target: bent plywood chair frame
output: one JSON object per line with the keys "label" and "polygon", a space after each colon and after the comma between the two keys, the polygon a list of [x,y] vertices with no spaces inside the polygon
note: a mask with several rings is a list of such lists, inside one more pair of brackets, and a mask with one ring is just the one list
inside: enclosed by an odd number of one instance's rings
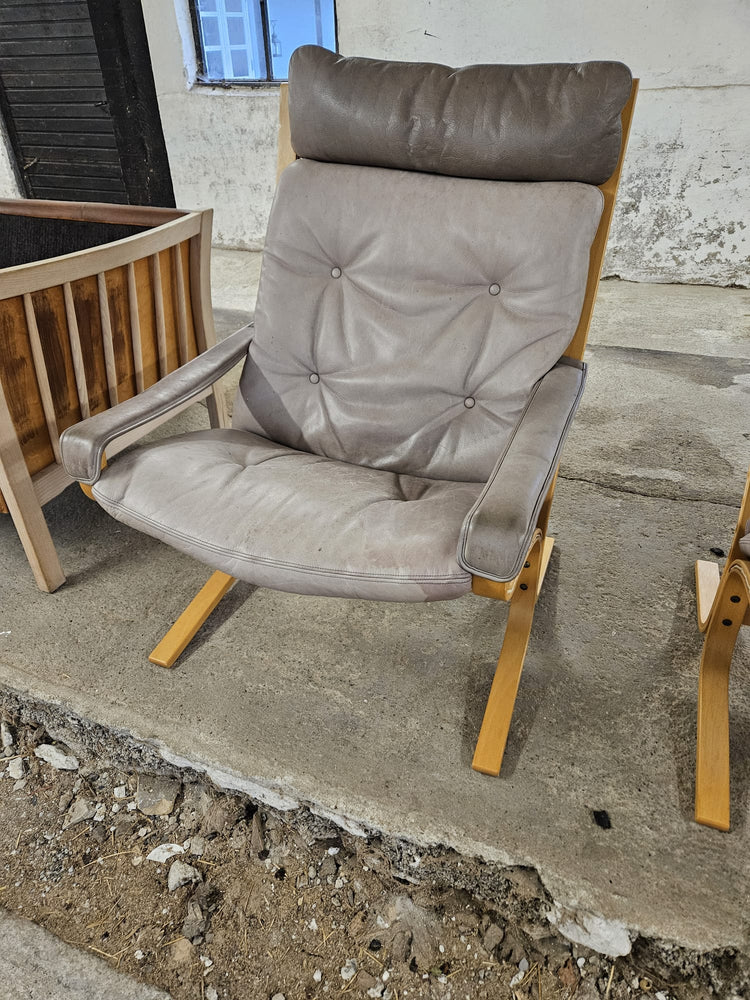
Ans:
{"label": "bent plywood chair frame", "polygon": [[[547,528],[556,479],[556,472],[540,512],[536,528],[521,572],[513,581],[500,583],[477,576],[472,577],[472,592],[478,595],[510,602],[510,611],[503,644],[472,763],[475,770],[492,775],[499,774],[516,696],[530,635],[536,601],[540,592],[555,540],[547,536]],[[605,200],[602,215],[590,252],[588,276],[584,301],[577,328],[565,354],[575,360],[582,361],[589,330],[638,88],[636,79],[622,114],[622,141],[617,166],[610,178],[599,187]],[[205,620],[234,582],[234,578],[217,570],[150,656],[151,662],[166,667],[172,666]],[[287,85],[282,85],[281,92],[278,174],[295,158],[289,132]]]}
{"label": "bent plywood chair frame", "polygon": [[709,561],[696,561],[695,571],[698,625],[705,638],[700,667],[697,724],[695,818],[697,822],[721,830],[728,830],[730,826],[729,703],[729,676],[733,654],[740,626],[750,624],[750,558],[740,550],[740,540],[745,535],[750,517],[750,475],[749,471],[733,540],[722,574],[717,564]]}
{"label": "bent plywood chair frame", "polygon": [[[0,271],[0,512],[10,512],[40,590],[53,592],[66,580],[41,508],[73,481],[61,467],[60,434],[70,425],[138,393],[215,343],[210,291],[210,247],[212,212],[73,202],[0,200],[0,216],[21,216],[80,224],[103,224],[145,228],[140,233],[61,256],[15,265]],[[225,403],[216,386],[204,393],[213,427],[226,425]],[[153,428],[159,420],[119,439],[112,450],[113,455]]]}

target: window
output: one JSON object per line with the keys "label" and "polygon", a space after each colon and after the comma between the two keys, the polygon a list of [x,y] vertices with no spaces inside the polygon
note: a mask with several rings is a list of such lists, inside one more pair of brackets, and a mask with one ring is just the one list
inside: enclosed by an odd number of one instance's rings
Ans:
{"label": "window", "polygon": [[195,0],[196,26],[202,61],[202,79],[209,81],[274,81],[287,79],[290,55],[299,45],[314,43],[335,51],[336,41],[334,0]]}

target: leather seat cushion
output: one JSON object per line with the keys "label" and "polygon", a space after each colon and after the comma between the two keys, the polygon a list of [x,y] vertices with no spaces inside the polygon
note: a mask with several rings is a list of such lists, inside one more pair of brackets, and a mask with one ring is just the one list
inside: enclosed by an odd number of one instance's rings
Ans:
{"label": "leather seat cushion", "polygon": [[471,589],[471,575],[457,563],[457,546],[463,520],[481,492],[483,484],[438,481],[347,464],[283,446],[249,432],[220,429],[186,434],[148,445],[119,458],[105,470],[93,491],[98,502],[115,518],[229,574],[257,585],[301,594],[401,601],[425,601],[457,598]]}
{"label": "leather seat cushion", "polygon": [[745,555],[750,556],[750,520],[746,526],[746,530],[747,534],[739,540],[739,546],[741,550]]}

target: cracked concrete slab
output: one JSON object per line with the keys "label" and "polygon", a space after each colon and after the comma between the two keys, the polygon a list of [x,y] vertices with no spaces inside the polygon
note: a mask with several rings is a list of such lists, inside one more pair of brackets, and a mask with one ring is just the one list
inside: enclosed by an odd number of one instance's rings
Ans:
{"label": "cracked concrete slab", "polygon": [[[300,597],[237,585],[171,672],[148,665],[145,655],[207,577],[207,569],[109,519],[74,488],[44,508],[70,582],[52,597],[36,592],[9,519],[0,519],[0,684],[149,742],[166,760],[206,770],[219,785],[240,788],[283,809],[303,803],[359,832],[373,828],[423,845],[445,845],[499,864],[535,868],[555,904],[551,917],[568,936],[581,935],[602,950],[623,950],[636,935],[699,952],[734,948],[750,955],[748,885],[750,762],[742,751],[750,738],[749,641],[742,635],[734,663],[732,698],[732,832],[724,835],[692,823],[694,725],[701,640],[694,622],[692,563],[712,545],[729,543],[750,452],[738,430],[737,412],[746,391],[729,356],[712,357],[701,382],[698,344],[686,355],[632,344],[593,346],[590,387],[567,447],[551,523],[558,542],[538,608],[501,779],[472,773],[470,760],[506,619],[507,608],[478,597],[420,607]],[[680,436],[697,418],[702,432],[694,454]],[[597,826],[593,813],[606,809],[612,828]],[[628,327],[628,315],[611,297],[610,307]]]}
{"label": "cracked concrete slab", "polygon": [[0,909],[0,978],[4,1000],[89,1000],[96,997],[111,1000],[170,1000],[169,994],[138,982],[127,976],[110,968],[104,961],[67,944],[34,923]]}

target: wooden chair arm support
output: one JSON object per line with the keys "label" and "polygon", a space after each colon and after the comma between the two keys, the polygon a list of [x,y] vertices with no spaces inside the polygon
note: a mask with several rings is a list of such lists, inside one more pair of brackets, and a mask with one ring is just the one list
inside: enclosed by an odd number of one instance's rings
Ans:
{"label": "wooden chair arm support", "polygon": [[103,451],[113,440],[162,416],[172,410],[199,396],[244,358],[253,335],[253,327],[248,325],[212,347],[138,395],[72,426],[61,435],[60,442],[63,464],[67,473],[80,482],[92,485],[98,481],[101,472]]}

